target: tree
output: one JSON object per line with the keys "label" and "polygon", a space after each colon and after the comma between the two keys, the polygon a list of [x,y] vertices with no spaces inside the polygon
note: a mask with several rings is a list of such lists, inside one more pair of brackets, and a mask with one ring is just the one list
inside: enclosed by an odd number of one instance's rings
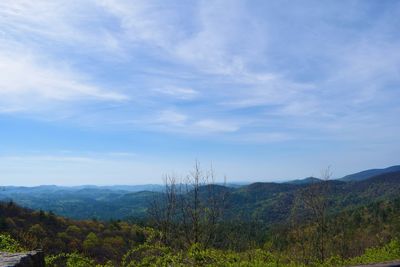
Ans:
{"label": "tree", "polygon": [[96,255],[96,251],[98,251],[101,244],[100,240],[94,232],[90,232],[87,236],[83,243],[83,247],[86,252],[90,255]]}
{"label": "tree", "polygon": [[[322,171],[320,181],[314,182],[299,191],[294,201],[291,214],[291,237],[298,246],[304,263],[308,264],[310,254],[315,253],[318,260],[322,262],[327,258],[326,247],[328,228],[327,220],[328,202],[329,189],[330,185],[329,181],[331,178],[332,174],[329,167]],[[304,225],[308,218],[309,222],[307,228]]]}
{"label": "tree", "polygon": [[148,212],[153,221],[154,226],[162,232],[161,241],[168,245],[172,245],[171,243],[176,237],[176,232],[174,228],[174,221],[176,218],[178,213],[177,204],[177,197],[178,193],[177,189],[176,178],[174,175],[165,175],[164,180],[164,192],[160,195],[156,195],[150,204]]}
{"label": "tree", "polygon": [[332,174],[329,167],[322,171],[321,182],[317,182],[313,183],[304,190],[302,190],[301,195],[302,200],[306,208],[310,210],[312,215],[313,220],[316,226],[316,235],[315,246],[318,253],[318,258],[322,263],[326,258],[326,242],[327,224],[326,215],[327,217],[328,199],[329,181],[331,178]]}
{"label": "tree", "polygon": [[193,169],[185,178],[180,180],[174,175],[166,175],[164,179],[165,187],[164,192],[153,200],[148,211],[157,229],[161,230],[161,241],[168,246],[189,248],[194,244],[199,243],[206,246],[215,244],[218,224],[222,218],[227,189],[223,186],[219,186],[215,184],[215,177],[213,168],[211,166],[210,170],[204,171],[200,168],[200,164],[196,161]]}
{"label": "tree", "polygon": [[34,224],[34,225],[30,227],[29,232],[31,234],[35,236],[40,239],[42,239],[47,236],[46,232],[40,224]]}

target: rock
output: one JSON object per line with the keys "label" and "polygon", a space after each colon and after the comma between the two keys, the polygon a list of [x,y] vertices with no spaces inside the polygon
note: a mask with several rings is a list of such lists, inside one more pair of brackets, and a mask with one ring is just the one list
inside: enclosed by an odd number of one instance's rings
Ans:
{"label": "rock", "polygon": [[32,251],[30,252],[18,253],[14,253],[0,252],[0,267],[45,267],[44,257],[44,253],[41,251]]}
{"label": "rock", "polygon": [[355,267],[400,267],[400,261],[394,261],[390,262],[380,263],[372,264],[362,265],[352,266]]}

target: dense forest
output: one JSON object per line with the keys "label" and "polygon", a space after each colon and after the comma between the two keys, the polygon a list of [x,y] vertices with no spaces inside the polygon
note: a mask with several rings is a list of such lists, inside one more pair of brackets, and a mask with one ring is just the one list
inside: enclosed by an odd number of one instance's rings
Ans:
{"label": "dense forest", "polygon": [[[148,216],[147,210],[154,197],[163,194],[165,186],[158,185],[136,186],[105,186],[101,187],[91,186],[63,187],[51,186],[23,187],[4,186],[0,188],[0,200],[7,202],[12,201],[22,206],[37,210],[51,211],[58,215],[76,219],[95,219],[104,221],[121,219],[125,220],[143,218]],[[225,198],[226,207],[224,215],[231,218],[238,217],[242,220],[247,219],[263,221],[266,225],[288,217],[294,197],[300,189],[306,187],[312,183],[317,183],[321,180],[314,177],[282,183],[265,183],[260,182],[251,184],[243,185],[228,183],[220,184],[219,188],[227,191]],[[337,180],[329,181],[335,188],[336,194],[332,195],[334,204],[329,207],[335,210],[351,205],[355,206],[367,204],[371,201],[390,198],[397,193],[398,184],[394,181],[393,186],[383,184],[379,178],[372,186],[376,192],[374,196],[362,182],[377,175],[400,171],[400,166],[394,166],[384,169],[375,169],[349,175]],[[373,180],[365,182],[367,185]]]}
{"label": "dense forest", "polygon": [[41,248],[45,251],[47,266],[279,266],[341,266],[363,263],[387,261],[400,258],[400,171],[395,171],[349,180],[331,180],[329,171],[325,172],[320,179],[309,179],[305,182],[269,183],[258,183],[237,187],[215,185],[212,171],[203,171],[196,165],[192,173],[182,181],[170,176],[166,176],[164,190],[153,192],[123,193],[124,197],[138,194],[145,197],[139,205],[146,212],[136,218],[131,216],[123,220],[100,220],[96,218],[81,220],[70,219],[49,211],[26,209],[11,201],[5,201],[0,204],[0,251],[21,251]]}

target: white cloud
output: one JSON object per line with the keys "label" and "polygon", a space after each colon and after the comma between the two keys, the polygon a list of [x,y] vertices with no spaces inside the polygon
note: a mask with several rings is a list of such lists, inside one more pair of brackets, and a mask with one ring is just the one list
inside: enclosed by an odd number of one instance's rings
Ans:
{"label": "white cloud", "polygon": [[294,136],[284,132],[255,132],[253,133],[246,133],[242,135],[234,141],[238,142],[251,143],[259,143],[261,144],[266,143],[270,143],[283,142],[291,140],[295,137]]}
{"label": "white cloud", "polygon": [[95,161],[95,159],[87,157],[79,156],[62,156],[56,155],[58,156],[52,155],[37,155],[35,156],[6,156],[0,157],[0,159],[4,161],[19,162],[24,162],[28,161],[33,162],[55,162],[74,163],[84,163],[91,162]]}
{"label": "white cloud", "polygon": [[160,89],[154,89],[155,92],[165,96],[169,96],[175,98],[184,100],[188,100],[196,98],[199,94],[199,92],[191,88],[177,87],[173,87],[169,86],[171,87],[158,88]]}
{"label": "white cloud", "polygon": [[195,122],[193,125],[194,127],[194,130],[199,129],[203,132],[210,133],[218,133],[231,132],[235,132],[240,129],[239,128],[239,127],[233,124],[227,122],[219,121],[211,119],[206,119]]}
{"label": "white cloud", "polygon": [[9,0],[5,0],[0,2],[0,23],[2,26],[0,29],[0,40],[3,38],[9,41],[11,40],[18,44],[22,43],[37,51],[43,49],[45,50],[62,47],[71,50],[84,51],[87,53],[97,53],[98,56],[107,56],[107,53],[113,53],[114,56],[122,50],[123,43],[115,33],[104,22],[105,17],[100,8],[97,8],[93,1],[66,1],[62,0],[52,1],[35,1],[23,0],[17,1]]}
{"label": "white cloud", "polygon": [[[65,108],[62,103],[78,103],[82,101],[107,101],[127,104],[96,114],[87,114],[86,110],[77,110],[77,117],[86,116],[101,125],[106,120],[133,122],[137,128],[150,128],[156,131],[171,131],[187,133],[237,133],[255,126],[259,128],[267,121],[277,124],[284,129],[301,125],[311,131],[323,128],[329,130],[350,127],[356,122],[368,124],[368,120],[360,118],[364,107],[388,107],[384,104],[399,96],[398,91],[385,89],[388,84],[398,84],[399,41],[388,38],[384,33],[391,20],[371,21],[375,27],[339,29],[329,9],[318,6],[310,17],[303,15],[309,12],[308,7],[293,7],[297,11],[277,9],[273,4],[263,4],[267,15],[260,16],[252,6],[240,1],[198,1],[188,4],[180,2],[107,0],[35,2],[25,0],[21,1],[1,1],[0,6],[0,49],[0,113],[52,109],[51,114]],[[124,89],[123,93],[100,83],[109,72]],[[352,9],[340,15],[351,26],[354,19],[360,19],[359,9]],[[394,120],[386,114],[370,118],[369,124],[376,120]],[[80,59],[91,64],[91,68],[80,66]],[[146,74],[136,74],[146,68],[155,70]],[[118,62],[104,63],[118,56]],[[253,108],[255,112],[239,113]],[[343,5],[335,6],[341,11]],[[324,20],[328,16],[332,21]]]}
{"label": "white cloud", "polygon": [[184,126],[188,118],[186,115],[172,110],[165,110],[161,112],[156,120],[157,123],[161,125],[171,126]]}
{"label": "white cloud", "polygon": [[21,162],[25,161],[36,162],[55,162],[74,163],[97,162],[117,160],[122,160],[129,161],[137,157],[137,154],[131,152],[115,151],[105,152],[83,151],[76,152],[72,151],[59,151],[55,153],[49,154],[45,154],[39,151],[33,152],[34,151],[28,152],[28,151],[21,155],[0,155],[0,161],[6,161]]}
{"label": "white cloud", "polygon": [[195,18],[199,29],[192,35],[178,43],[174,48],[174,52],[175,56],[184,62],[193,66],[199,70],[206,73],[236,77],[241,77],[246,75],[249,71],[247,67],[249,60],[253,60],[252,56],[256,55],[260,50],[261,45],[264,43],[264,35],[256,26],[255,19],[247,14],[247,9],[243,2],[237,1],[218,1],[200,1],[198,5],[198,11]]}
{"label": "white cloud", "polygon": [[21,50],[20,53],[0,53],[0,108],[6,112],[41,109],[46,103],[51,104],[52,102],[79,101],[86,99],[113,101],[120,101],[125,100],[129,97],[123,94],[104,89],[90,83],[87,78],[64,66],[50,62],[43,64],[43,60],[38,60],[31,55],[23,53]]}
{"label": "white cloud", "polygon": [[137,1],[133,2],[127,1],[101,0],[99,1],[95,1],[98,6],[102,7],[104,11],[115,16],[119,21],[119,26],[123,31],[124,36],[134,41],[140,41],[155,43],[155,45],[164,46],[170,45],[167,41],[169,40],[169,36],[175,29],[170,26],[170,24],[162,22],[171,22],[167,20],[174,17],[171,15],[172,9],[166,10],[165,6],[154,1]]}
{"label": "white cloud", "polygon": [[[257,54],[257,50],[263,44],[262,35],[251,17],[246,13],[245,8],[240,1],[199,1],[193,4],[196,10],[193,14],[186,14],[190,9],[179,12],[177,7],[173,4],[168,5],[159,1],[137,1],[133,2],[112,0],[104,0],[95,2],[117,20],[122,33],[120,42],[127,42],[145,46],[153,51],[158,57],[167,59],[191,66],[198,71],[210,74],[240,76],[246,76],[246,64],[250,56]],[[246,34],[246,38],[238,42],[237,37],[242,34]],[[176,6],[184,6],[180,1]],[[241,45],[246,49],[238,49]],[[186,16],[191,16],[189,22]],[[182,25],[184,19],[186,24]]]}

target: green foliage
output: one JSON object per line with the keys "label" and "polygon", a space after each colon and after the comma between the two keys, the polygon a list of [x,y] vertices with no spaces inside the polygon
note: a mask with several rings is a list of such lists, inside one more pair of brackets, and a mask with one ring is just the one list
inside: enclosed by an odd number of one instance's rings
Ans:
{"label": "green foliage", "polygon": [[126,267],[141,266],[163,266],[162,263],[166,263],[164,261],[167,255],[169,255],[169,248],[159,245],[142,244],[128,251],[123,257],[122,262],[122,266]]}
{"label": "green foliage", "polygon": [[31,226],[28,232],[31,234],[36,236],[40,238],[44,238],[46,236],[46,232],[40,224],[36,224],[32,226]]}
{"label": "green foliage", "polygon": [[122,266],[126,267],[141,266],[185,266],[230,267],[238,266],[259,267],[270,267],[283,266],[281,267],[302,266],[288,261],[280,261],[279,257],[268,251],[260,249],[251,250],[241,253],[227,250],[209,249],[205,249],[199,244],[194,244],[187,250],[175,251],[167,247],[157,245],[145,244],[131,250],[125,255],[122,262]]}
{"label": "green foliage", "polygon": [[109,262],[105,264],[97,264],[94,260],[84,256],[77,253],[70,253],[68,254],[62,253],[56,255],[48,256],[45,258],[46,266],[53,267],[107,267],[111,267],[113,266],[111,262]]}
{"label": "green foliage", "polygon": [[[304,266],[326,267],[345,266],[359,264],[366,264],[394,260],[400,258],[400,242],[397,240],[393,240],[384,246],[367,249],[363,255],[350,259],[346,260],[338,256],[332,256],[322,263],[317,262],[305,264],[291,261],[289,255],[281,256],[264,249],[256,249],[243,252],[236,252],[224,250],[210,249],[205,249],[199,244],[195,244],[189,249],[185,251],[174,251],[167,247],[155,244],[145,244],[137,246],[126,253],[122,259],[121,266],[125,267],[142,266],[154,267],[159,266],[183,266],[232,267],[236,266],[251,267],[274,267],[278,266],[285,267],[299,267]],[[64,254],[65,253],[46,257],[46,266],[55,267],[59,267],[63,266],[70,267],[108,267],[115,266],[110,262],[103,264],[97,264],[94,260],[82,255],[76,253]]]}
{"label": "green foliage", "polygon": [[154,230],[150,228],[146,228],[120,221],[116,221],[108,223],[97,221],[75,221],[53,215],[53,213],[41,211],[33,211],[22,208],[12,203],[0,203],[0,219],[7,225],[4,231],[6,235],[1,235],[1,244],[0,249],[4,251],[15,251],[20,250],[16,243],[9,238],[10,235],[23,247],[27,250],[31,250],[39,248],[44,249],[46,256],[57,255],[62,253],[74,255],[75,253],[89,257],[97,263],[104,263],[110,260],[116,265],[119,263],[122,257],[132,246],[142,244],[147,240],[147,237],[155,236]]}
{"label": "green foliage", "polygon": [[[312,222],[300,226],[298,234],[303,238],[298,240],[293,238],[291,231],[282,227],[282,230],[275,229],[274,236],[270,231],[271,239],[263,245],[241,251],[236,251],[224,248],[206,248],[199,243],[193,244],[190,248],[182,250],[162,245],[160,232],[152,228],[133,225],[123,222],[115,221],[108,224],[100,222],[88,221],[77,222],[64,219],[48,213],[37,213],[22,209],[14,205],[0,206],[0,213],[6,216],[6,220],[16,222],[12,231],[18,239],[28,242],[33,237],[40,237],[47,246],[51,245],[59,252],[53,253],[45,249],[47,266],[62,267],[102,267],[121,266],[125,267],[140,266],[224,266],[267,267],[278,266],[287,267],[302,266],[329,267],[378,262],[396,259],[400,258],[400,243],[396,238],[389,242],[389,237],[397,235],[400,223],[400,200],[378,202],[358,209],[346,211],[333,217],[328,220],[330,232],[329,241],[326,245],[331,255],[322,263],[311,256],[304,258],[298,257],[302,252],[301,247],[311,249],[313,240],[310,233],[316,230]],[[346,243],[346,249],[351,252],[354,247],[354,243],[361,245],[375,244],[375,247],[367,248],[363,255],[349,258],[341,255],[335,247],[342,241]],[[19,243],[7,234],[0,234],[0,250],[13,252],[23,250]],[[226,231],[240,231],[240,227],[226,229]],[[344,224],[347,232],[343,233],[339,230]],[[345,233],[349,234],[348,238],[343,238]],[[232,238],[231,242],[240,242]],[[376,240],[371,236],[378,237]]]}
{"label": "green foliage", "polygon": [[392,240],[392,241],[382,247],[380,247],[368,248],[363,255],[354,258],[347,261],[347,264],[366,264],[379,262],[383,262],[393,260],[400,259],[400,244],[399,240]]}
{"label": "green foliage", "polygon": [[[294,199],[300,188],[305,188],[309,185],[277,184],[262,183],[232,190],[226,200],[229,210],[226,217],[215,225],[216,234],[211,245],[201,241],[187,246],[175,246],[174,243],[185,242],[179,233],[186,230],[171,228],[175,233],[170,243],[164,241],[161,229],[152,228],[150,223],[145,221],[142,226],[118,220],[109,222],[98,220],[75,221],[57,216],[51,212],[27,210],[12,203],[0,203],[0,230],[5,233],[0,235],[0,250],[13,252],[41,247],[45,251],[47,266],[62,267],[75,266],[79,267],[96,266],[100,267],[121,266],[125,267],[138,266],[264,266],[280,266],[287,267],[302,266],[329,267],[371,263],[400,259],[400,193],[399,173],[385,175],[381,180],[375,179],[354,183],[331,182],[332,194],[326,196],[329,208],[324,225],[325,240],[324,244],[325,256],[321,258],[315,248],[321,244],[318,234],[321,230],[315,218],[309,217],[304,207],[299,207],[297,211],[300,216],[292,216]],[[129,196],[123,199],[129,204]]]}
{"label": "green foliage", "polygon": [[19,252],[24,250],[19,243],[8,234],[0,234],[0,251],[7,252]]}
{"label": "green foliage", "polygon": [[93,250],[94,249],[100,246],[100,241],[94,232],[90,232],[87,236],[83,243],[83,248],[87,251]]}
{"label": "green foliage", "polygon": [[[142,218],[146,216],[146,209],[155,192],[133,192],[118,190],[111,190],[99,188],[94,188],[76,189],[70,188],[66,189],[61,187],[49,188],[40,189],[36,187],[32,189],[28,188],[21,190],[17,188],[10,188],[4,187],[0,192],[0,200],[5,200],[14,199],[20,205],[36,210],[42,210],[42,216],[45,211],[52,211],[56,214],[76,219],[91,219],[93,218],[104,221],[113,219],[138,218]],[[1,220],[0,222],[0,231],[1,229]]]}
{"label": "green foliage", "polygon": [[[88,188],[80,190],[58,188],[28,189],[21,190],[10,188],[6,188],[0,192],[0,199],[14,199],[21,205],[34,209],[52,210],[59,215],[77,219],[89,219],[96,218],[100,220],[135,218],[145,219],[147,208],[155,196],[161,196],[163,192],[151,192],[145,191],[139,192],[115,191],[98,188]],[[226,218],[230,220],[237,219],[247,222],[261,220],[266,228],[276,223],[280,223],[289,217],[294,197],[299,190],[306,188],[311,184],[281,183],[256,183],[236,188],[226,188],[230,193],[225,202],[230,208],[226,212]],[[333,193],[330,197],[330,212],[334,212],[352,207],[357,207],[381,200],[393,199],[399,195],[400,187],[400,172],[396,171],[358,182],[329,181]],[[0,219],[0,229],[6,226]]]}

